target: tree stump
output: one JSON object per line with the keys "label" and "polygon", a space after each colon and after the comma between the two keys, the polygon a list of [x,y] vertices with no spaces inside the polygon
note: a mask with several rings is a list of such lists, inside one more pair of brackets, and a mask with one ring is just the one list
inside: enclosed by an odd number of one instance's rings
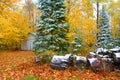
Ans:
{"label": "tree stump", "polygon": [[42,56],[35,56],[35,60],[36,64],[41,65],[42,63]]}

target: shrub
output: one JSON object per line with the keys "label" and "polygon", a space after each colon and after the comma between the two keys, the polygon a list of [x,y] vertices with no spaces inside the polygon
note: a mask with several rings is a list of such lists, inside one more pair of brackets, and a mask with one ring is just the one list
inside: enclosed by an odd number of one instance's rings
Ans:
{"label": "shrub", "polygon": [[44,55],[42,58],[42,62],[44,63],[52,61],[51,60],[51,59],[50,55]]}

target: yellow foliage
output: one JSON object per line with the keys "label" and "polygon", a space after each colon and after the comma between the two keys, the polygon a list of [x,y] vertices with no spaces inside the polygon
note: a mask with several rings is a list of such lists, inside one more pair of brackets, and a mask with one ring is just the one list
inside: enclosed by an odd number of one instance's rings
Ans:
{"label": "yellow foliage", "polygon": [[[0,34],[0,44],[2,44],[6,45],[10,47],[13,47],[14,45],[18,45],[22,42],[20,41],[24,39],[28,36],[28,34],[30,31],[29,25],[30,26],[28,17],[25,15],[19,12],[12,10],[8,8],[7,8],[3,10],[1,14],[0,12],[0,31],[1,29]],[[15,0],[11,0],[9,1],[13,1]],[[20,47],[18,46],[17,46],[15,47]]]}
{"label": "yellow foliage", "polygon": [[74,41],[73,36],[75,34],[74,31],[75,29],[79,29],[81,33],[80,35],[84,38],[83,39],[88,46],[90,46],[95,42],[96,38],[96,34],[93,34],[92,31],[97,31],[95,24],[95,20],[93,20],[93,7],[92,2],[91,4],[89,0],[77,0],[75,4],[74,0],[70,0],[70,2],[68,3],[66,2],[67,7],[69,10],[69,12],[67,16],[68,22],[70,25],[70,32],[67,36],[69,37],[70,43],[73,39]]}
{"label": "yellow foliage", "polygon": [[74,37],[75,33],[76,32],[71,32],[67,34],[67,36],[69,39],[69,41],[70,43],[74,41],[73,35]]}
{"label": "yellow foliage", "polygon": [[120,4],[120,0],[119,0],[116,2],[115,2],[112,0],[108,8],[109,14],[110,12],[111,20],[111,25],[112,23],[114,37],[117,38],[118,34],[118,29],[120,25],[120,17],[119,19],[120,13],[120,9],[119,11]]}

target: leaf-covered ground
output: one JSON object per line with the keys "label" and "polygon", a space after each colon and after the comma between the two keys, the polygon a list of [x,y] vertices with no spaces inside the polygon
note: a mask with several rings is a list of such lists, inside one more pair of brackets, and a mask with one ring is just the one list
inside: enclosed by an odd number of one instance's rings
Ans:
{"label": "leaf-covered ground", "polygon": [[31,75],[36,76],[40,78],[40,80],[120,80],[120,73],[112,72],[108,72],[102,71],[98,73],[95,73],[93,72],[89,69],[81,70],[77,70],[71,67],[70,67],[66,70],[62,71],[64,70],[54,70],[50,68],[49,63],[47,63],[43,65],[39,66],[41,65],[36,65],[34,61],[34,58],[35,54],[31,51],[15,51],[9,52],[11,51],[7,52],[6,51],[4,52],[0,52],[0,80],[24,80],[24,77],[28,75]]}

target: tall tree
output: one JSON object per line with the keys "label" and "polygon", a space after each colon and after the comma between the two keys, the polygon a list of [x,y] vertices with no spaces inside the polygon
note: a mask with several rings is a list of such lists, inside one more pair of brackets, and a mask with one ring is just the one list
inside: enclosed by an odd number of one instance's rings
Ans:
{"label": "tall tree", "polygon": [[107,8],[110,14],[111,18],[111,22],[113,27],[114,37],[117,38],[118,34],[118,32],[120,24],[120,0],[116,0],[118,1],[116,2],[113,0],[111,0],[111,1],[108,7]]}
{"label": "tall tree", "polygon": [[22,0],[0,0],[0,15],[1,15],[4,9],[9,8],[13,8],[11,7],[15,4],[14,3],[21,1]]}
{"label": "tall tree", "polygon": [[116,45],[119,46],[120,46],[120,7],[119,9],[120,5],[120,0],[117,0],[117,2],[112,1],[109,7],[108,8],[110,13],[112,17],[112,24],[114,27],[113,32],[114,30],[114,36],[116,39]]}
{"label": "tall tree", "polygon": [[107,48],[111,48],[115,46],[114,37],[113,39],[112,31],[112,27],[111,27],[109,22],[110,18],[109,19],[108,13],[104,8],[103,6],[102,11],[100,15],[100,20],[99,31],[97,37],[98,35],[98,41],[97,39],[96,45],[99,47]]}
{"label": "tall tree", "polygon": [[36,8],[38,7],[36,3],[35,3],[31,0],[25,0],[25,3],[23,7],[24,12],[29,18],[30,24],[31,24],[30,28],[34,30],[34,27],[39,18],[40,12],[41,11]]}
{"label": "tall tree", "polygon": [[[69,42],[73,42],[74,41],[74,37],[73,36],[77,34],[80,35],[81,35],[82,38],[83,36],[83,41],[89,46],[91,47],[94,43],[94,42],[96,39],[96,35],[91,32],[97,31],[96,29],[95,22],[93,14],[94,13],[93,10],[93,5],[90,0],[67,0],[66,3],[67,8],[69,13],[67,15],[68,22],[70,25],[70,33],[67,34],[69,38]],[[80,30],[80,33],[79,34],[74,31],[76,30]]]}
{"label": "tall tree", "polygon": [[[91,0],[92,2],[96,4],[96,19],[97,17],[96,22],[96,26],[98,30],[99,28],[99,24],[100,20],[99,22],[100,10],[100,5],[101,7],[100,3],[106,3],[107,1],[111,1],[109,0]],[[98,35],[98,33],[96,34]],[[98,36],[97,37],[98,40]]]}
{"label": "tall tree", "polygon": [[42,12],[41,19],[38,23],[36,33],[37,31],[37,36],[36,40],[34,44],[35,46],[34,50],[38,53],[42,52],[46,50],[50,50],[62,52],[67,51],[67,40],[66,35],[68,31],[69,27],[68,23],[67,25],[66,23],[66,19],[65,15],[66,17],[65,11],[64,0],[39,0],[39,8],[41,11]]}
{"label": "tall tree", "polygon": [[1,2],[0,0],[0,5],[4,5],[5,6],[1,6],[0,9],[1,10],[0,15],[0,45],[5,46],[7,46],[4,48],[12,48],[10,49],[15,48],[20,48],[20,44],[22,40],[26,39],[27,36],[30,31],[29,27],[30,25],[29,26],[29,21],[26,15],[25,15],[20,12],[18,11],[20,10],[15,9],[14,6],[15,6],[14,1],[17,1],[15,0],[1,0],[4,1],[5,4],[1,3]]}

